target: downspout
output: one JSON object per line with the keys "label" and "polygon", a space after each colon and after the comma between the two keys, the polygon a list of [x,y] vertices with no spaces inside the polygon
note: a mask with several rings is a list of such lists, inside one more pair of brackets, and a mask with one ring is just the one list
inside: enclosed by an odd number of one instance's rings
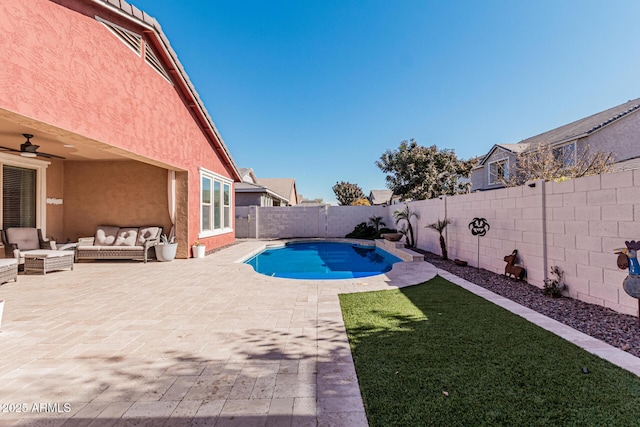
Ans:
{"label": "downspout", "polygon": [[547,234],[546,201],[546,183],[544,179],[541,179],[540,185],[541,189],[542,221],[542,246],[543,254],[542,252],[544,273],[543,276],[545,282],[548,278],[548,261]]}
{"label": "downspout", "polygon": [[[447,203],[447,196],[445,195],[443,196],[444,206],[444,218],[445,222],[448,218]],[[448,227],[445,227],[445,240],[446,248],[448,249],[450,248],[448,236]]]}

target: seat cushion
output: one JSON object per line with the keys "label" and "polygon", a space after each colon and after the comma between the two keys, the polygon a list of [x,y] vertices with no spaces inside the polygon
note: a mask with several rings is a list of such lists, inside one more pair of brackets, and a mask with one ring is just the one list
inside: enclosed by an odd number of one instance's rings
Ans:
{"label": "seat cushion", "polygon": [[68,251],[46,250],[30,250],[32,251],[21,252],[21,257],[39,258],[43,259],[44,258],[71,257],[74,255],[73,252]]}
{"label": "seat cushion", "polygon": [[6,229],[6,234],[8,242],[19,245],[17,249],[24,250],[40,249],[40,244],[38,236],[38,232],[36,228],[11,227]]}
{"label": "seat cushion", "polygon": [[146,240],[159,237],[162,231],[162,227],[152,226],[147,227],[140,227],[139,231],[136,245],[143,246]]}
{"label": "seat cushion", "polygon": [[98,226],[96,232],[95,237],[94,244],[98,246],[110,246],[114,244],[116,240],[118,235],[119,227],[111,226]]}
{"label": "seat cushion", "polygon": [[136,245],[137,238],[138,234],[138,227],[134,228],[120,228],[117,234],[117,238],[113,244],[113,246],[132,246]]}
{"label": "seat cushion", "polygon": [[[119,252],[134,251],[141,251],[145,250],[143,246],[77,246],[77,250],[80,254],[81,252],[102,251],[115,251]],[[61,251],[64,252],[70,252],[68,251]]]}

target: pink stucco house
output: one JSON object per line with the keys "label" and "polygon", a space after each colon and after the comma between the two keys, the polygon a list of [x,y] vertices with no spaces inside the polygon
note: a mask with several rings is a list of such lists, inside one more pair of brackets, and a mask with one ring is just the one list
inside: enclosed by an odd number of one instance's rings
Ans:
{"label": "pink stucco house", "polygon": [[[238,169],[206,109],[156,20],[122,0],[8,0],[0,3],[0,117],[1,227],[26,226],[41,228],[46,236],[54,236],[58,241],[93,235],[97,226],[103,224],[127,226],[161,225],[167,233],[173,228],[179,245],[178,258],[190,257],[190,245],[198,239],[210,250],[234,242],[234,182],[241,182]],[[33,135],[29,143],[39,146],[34,157],[33,148],[23,146],[27,139],[23,134]]]}

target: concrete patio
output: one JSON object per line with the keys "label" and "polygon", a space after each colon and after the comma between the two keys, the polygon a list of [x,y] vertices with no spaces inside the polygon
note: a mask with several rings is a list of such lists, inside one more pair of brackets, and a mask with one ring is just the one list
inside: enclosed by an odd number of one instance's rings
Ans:
{"label": "concrete patio", "polygon": [[0,299],[6,300],[0,336],[0,386],[0,425],[93,426],[131,425],[204,426],[367,426],[367,422],[339,306],[337,294],[390,288],[420,283],[438,274],[639,375],[639,359],[549,319],[424,262],[397,264],[390,273],[370,278],[332,281],[305,281],[276,279],[256,274],[251,267],[234,262],[264,246],[264,241],[244,241],[203,259],[177,260],[170,263],[110,262],[87,262],[76,264],[74,271],[53,272],[44,276],[20,275],[17,283],[9,282],[0,286]]}

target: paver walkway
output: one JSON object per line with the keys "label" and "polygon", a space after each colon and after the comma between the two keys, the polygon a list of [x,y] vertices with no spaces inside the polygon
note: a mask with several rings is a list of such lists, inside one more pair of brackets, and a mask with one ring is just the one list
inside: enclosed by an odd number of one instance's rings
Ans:
{"label": "paver walkway", "polygon": [[20,276],[17,282],[0,285],[0,299],[6,300],[0,332],[0,425],[93,426],[131,425],[166,426],[367,426],[367,422],[337,298],[340,293],[387,289],[420,283],[438,274],[639,375],[639,359],[423,262],[397,264],[390,273],[370,278],[333,281],[307,281],[275,279],[255,273],[251,267],[234,261],[260,249],[266,242],[247,240],[202,259],[178,260],[169,263],[101,262],[76,264],[74,271],[55,272],[44,276]]}

